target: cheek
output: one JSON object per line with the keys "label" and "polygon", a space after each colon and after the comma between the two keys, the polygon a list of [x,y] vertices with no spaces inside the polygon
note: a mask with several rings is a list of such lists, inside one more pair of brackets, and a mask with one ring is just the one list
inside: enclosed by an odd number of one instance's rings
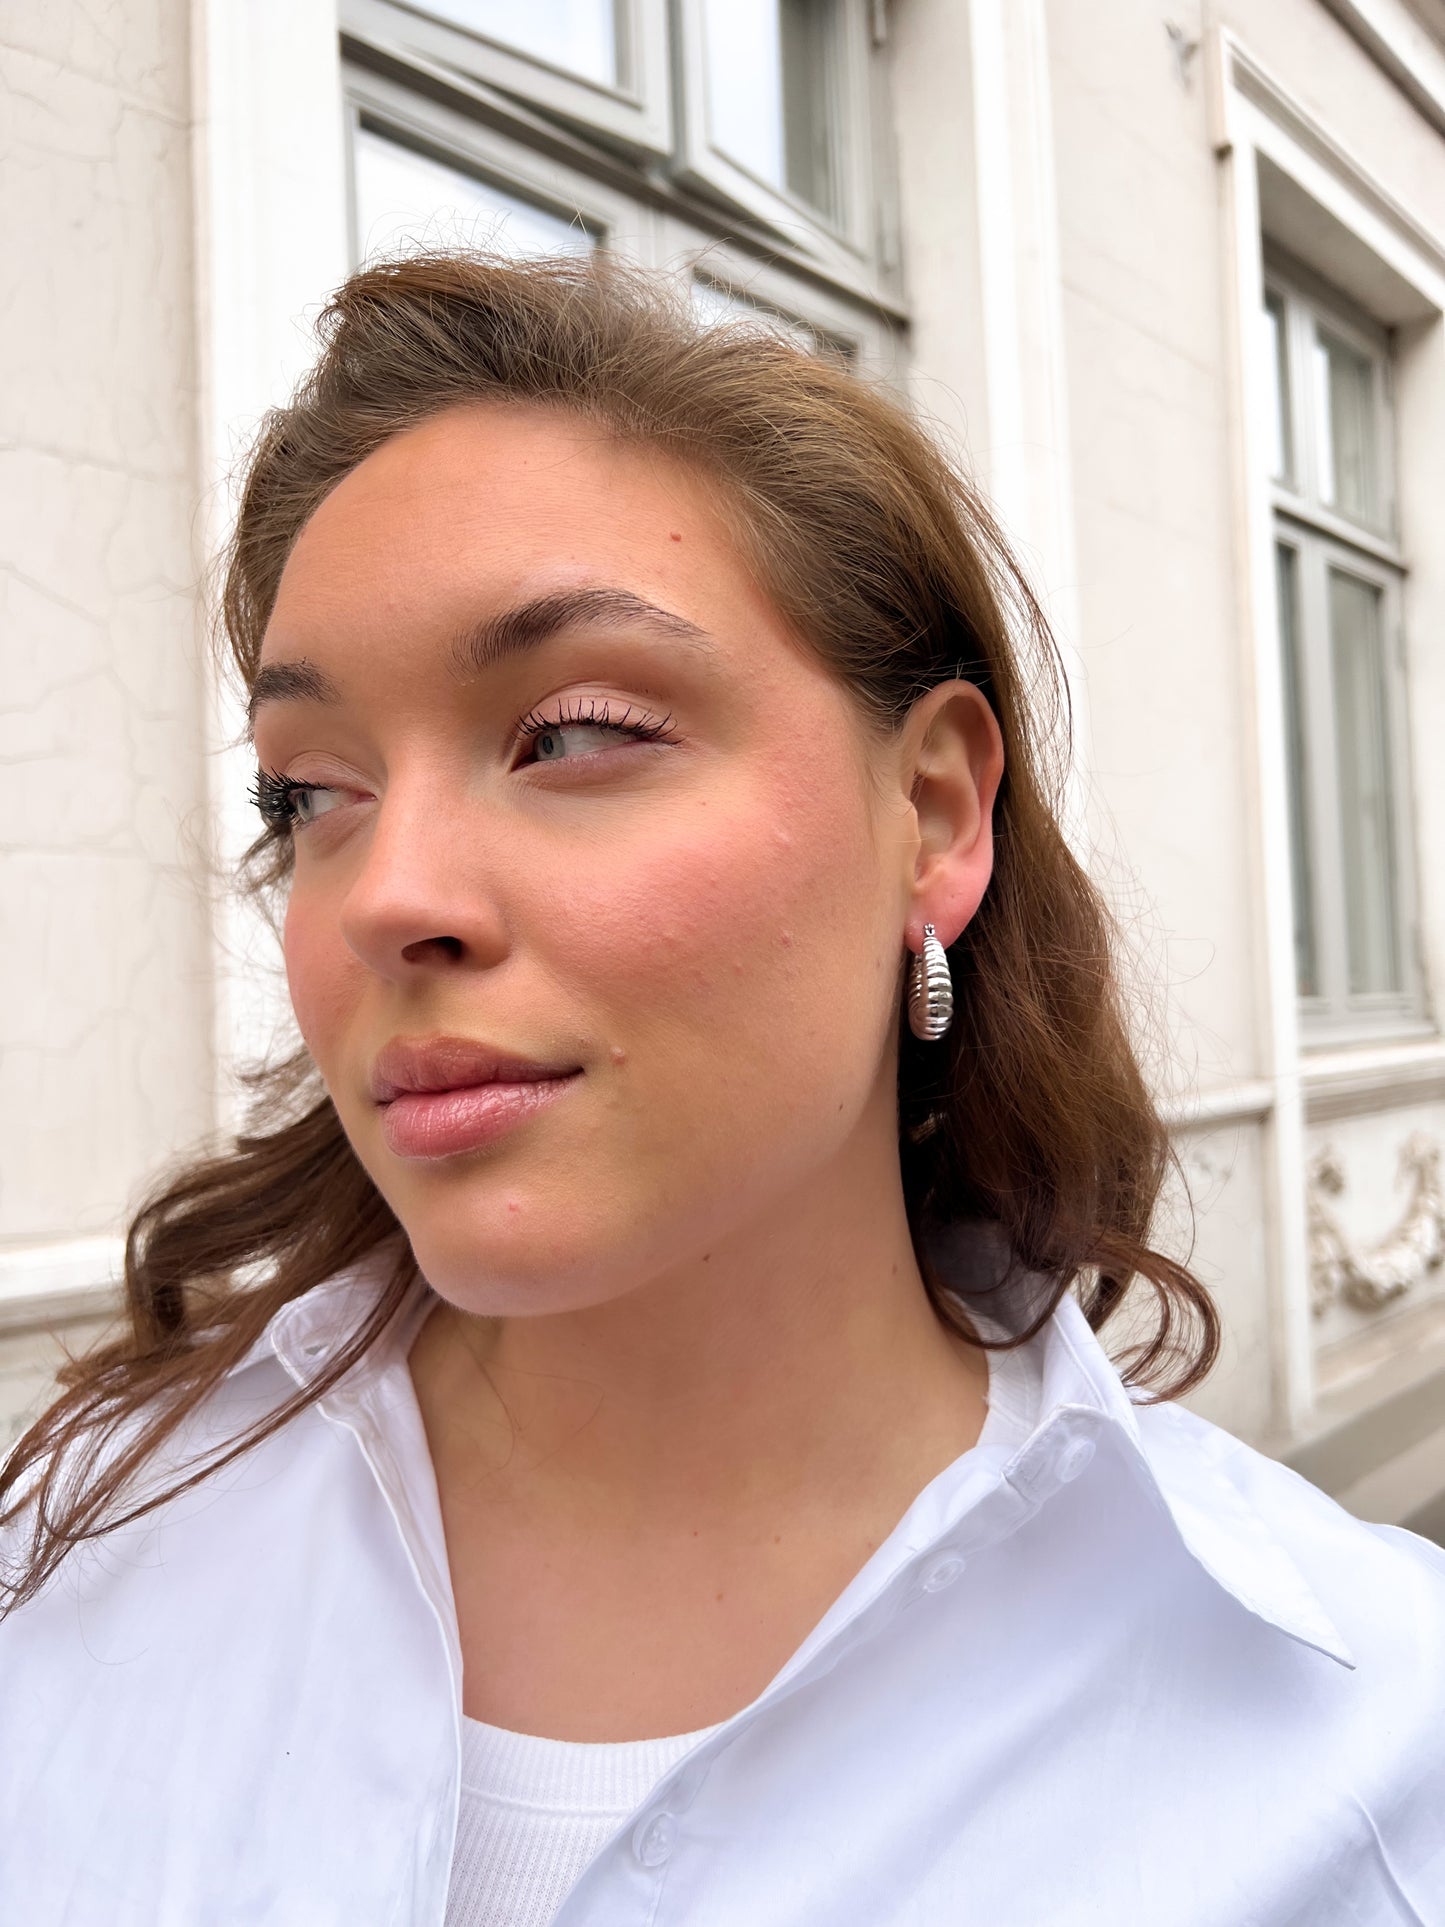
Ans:
{"label": "cheek", "polygon": [[817,1013],[868,987],[877,939],[877,865],[857,792],[848,790],[837,768],[799,769],[795,758],[790,777],[737,797],[697,804],[665,840],[652,834],[610,860],[605,876],[588,885],[586,905],[571,899],[587,941],[575,960],[602,1003],[621,995],[641,1021],[686,1031],[716,1050],[720,1033],[756,1040],[818,1029]]}
{"label": "cheek", "polygon": [[334,908],[293,897],[287,908],[283,929],[284,960],[290,997],[302,1038],[325,1075],[340,1043],[350,1015],[364,991],[360,964],[341,938]]}

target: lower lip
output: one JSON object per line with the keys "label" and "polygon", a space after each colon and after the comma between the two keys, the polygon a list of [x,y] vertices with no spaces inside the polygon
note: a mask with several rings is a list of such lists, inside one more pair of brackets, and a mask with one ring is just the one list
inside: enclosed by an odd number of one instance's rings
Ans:
{"label": "lower lip", "polygon": [[497,1082],[433,1093],[406,1093],[388,1102],[382,1110],[382,1131],[390,1151],[407,1159],[438,1159],[479,1148],[550,1105],[576,1082],[583,1073],[575,1072],[567,1076],[524,1083]]}

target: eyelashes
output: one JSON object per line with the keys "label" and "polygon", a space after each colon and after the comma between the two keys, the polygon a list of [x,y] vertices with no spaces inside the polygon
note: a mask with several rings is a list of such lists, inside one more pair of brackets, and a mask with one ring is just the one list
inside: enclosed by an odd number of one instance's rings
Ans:
{"label": "eyelashes", "polygon": [[274,831],[288,832],[296,826],[297,817],[294,799],[296,793],[314,786],[300,785],[261,766],[247,794],[258,810],[267,828]]}
{"label": "eyelashes", "polygon": [[620,731],[639,740],[675,740],[670,728],[671,716],[658,721],[639,710],[637,720],[633,722],[634,706],[629,704],[621,717],[613,722],[608,699],[586,698],[575,699],[575,708],[564,707],[559,715],[545,716],[535,709],[517,724],[517,736],[524,738],[532,738],[570,726],[602,727]]}
{"label": "eyelashes", "polygon": [[[559,713],[530,712],[515,726],[514,741],[525,742],[561,733],[570,728],[607,729],[638,742],[675,742],[671,714],[659,720],[629,704],[615,721],[607,698],[584,697],[563,705]],[[302,783],[270,770],[260,766],[248,794],[270,832],[287,836],[310,821],[301,814],[305,799],[332,786]],[[541,761],[593,760],[591,756],[576,758],[546,756]]]}

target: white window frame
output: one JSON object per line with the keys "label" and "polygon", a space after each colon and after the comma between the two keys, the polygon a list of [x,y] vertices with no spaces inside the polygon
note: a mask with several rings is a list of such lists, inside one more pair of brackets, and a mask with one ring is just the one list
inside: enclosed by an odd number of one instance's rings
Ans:
{"label": "white window frame", "polygon": [[[1265,289],[1284,303],[1293,474],[1271,477],[1276,506],[1404,568],[1398,540],[1395,468],[1394,397],[1391,375],[1391,344],[1388,331],[1280,249],[1266,249]],[[1348,514],[1325,500],[1319,487],[1318,410],[1310,382],[1315,329],[1322,328],[1361,355],[1372,368],[1376,443],[1373,455],[1381,496],[1379,516],[1370,520]]]}
{"label": "white window frame", "polygon": [[721,220],[705,226],[697,210],[663,190],[625,192],[593,166],[579,165],[542,144],[507,131],[439,98],[434,90],[423,96],[397,76],[348,60],[342,65],[346,104],[349,224],[353,262],[363,238],[357,231],[352,135],[359,122],[567,221],[579,218],[601,244],[657,269],[693,275],[740,299],[775,313],[843,349],[858,372],[891,381],[902,380],[902,337],[893,314],[837,285],[829,276],[770,251],[753,252]]}
{"label": "white window frame", "polygon": [[[1389,333],[1300,266],[1273,249],[1266,251],[1264,288],[1283,308],[1292,473],[1269,482],[1276,540],[1297,554],[1297,639],[1305,760],[1303,782],[1317,990],[1299,997],[1302,1041],[1310,1046],[1347,1044],[1422,1018],[1423,996],[1416,890],[1402,600],[1406,569],[1397,534],[1393,405]],[[1337,783],[1336,723],[1327,604],[1327,571],[1334,565],[1380,590],[1386,730],[1389,744],[1395,926],[1393,941],[1400,967],[1400,988],[1390,992],[1352,992],[1348,985],[1348,943]],[[1379,515],[1367,520],[1346,515],[1324,500],[1320,485],[1318,450],[1319,410],[1313,387],[1315,337],[1320,328],[1364,356],[1372,371],[1376,445],[1372,455],[1379,491]]]}
{"label": "white window frame", "polygon": [[401,59],[460,74],[642,155],[667,156],[673,147],[669,37],[669,0],[618,0],[620,84],[611,87],[567,71],[505,43],[428,14],[422,0],[338,0],[341,31]]}
{"label": "white window frame", "polygon": [[840,185],[845,216],[840,225],[799,198],[772,188],[710,146],[706,133],[706,77],[701,0],[650,0],[630,32],[636,47],[648,47],[649,103],[661,103],[647,128],[594,113],[596,89],[418,12],[422,0],[339,0],[343,59],[409,86],[429,103],[457,103],[464,115],[515,133],[521,143],[556,153],[648,204],[693,220],[700,233],[755,248],[760,257],[793,264],[802,273],[904,320],[887,144],[876,137],[879,119],[889,108],[871,0],[836,0],[841,10],[839,106],[850,135],[841,144]]}
{"label": "white window frame", "polygon": [[839,218],[832,218],[795,195],[762,180],[713,142],[709,126],[704,0],[678,0],[680,88],[679,178],[716,194],[824,264],[849,273],[873,254],[881,239],[873,186],[875,172],[873,126],[875,107],[870,77],[873,49],[872,15],[867,0],[839,0],[838,72],[833,103],[840,135]]}
{"label": "white window frame", "polygon": [[656,220],[650,208],[585,171],[397,81],[348,62],[342,66],[347,134],[346,149],[350,259],[357,263],[363,238],[358,231],[353,136],[361,123],[445,165],[473,176],[568,222],[579,219],[600,244],[643,260],[654,257]]}
{"label": "white window frame", "polygon": [[[1276,524],[1276,545],[1291,549],[1297,558],[1299,675],[1305,757],[1303,782],[1318,991],[1299,996],[1301,1024],[1306,1044],[1357,1042],[1383,1028],[1395,1036],[1401,1019],[1419,1016],[1420,1002],[1409,814],[1408,770],[1403,767],[1407,728],[1399,573],[1355,546],[1341,543],[1304,522],[1281,516]],[[1351,992],[1348,987],[1348,935],[1339,824],[1335,704],[1333,698],[1327,601],[1327,572],[1334,567],[1379,589],[1384,667],[1385,724],[1390,746],[1390,807],[1393,843],[1396,926],[1394,941],[1400,963],[1401,989],[1388,992]]]}

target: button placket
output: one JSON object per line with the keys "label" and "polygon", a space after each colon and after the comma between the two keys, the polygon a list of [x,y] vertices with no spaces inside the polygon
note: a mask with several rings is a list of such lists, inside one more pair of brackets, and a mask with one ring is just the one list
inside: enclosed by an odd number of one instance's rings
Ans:
{"label": "button placket", "polygon": [[935,1557],[924,1568],[919,1581],[920,1589],[927,1594],[939,1593],[951,1587],[962,1574],[966,1566],[966,1560],[959,1552],[950,1550]]}
{"label": "button placket", "polygon": [[655,1869],[665,1864],[674,1850],[677,1834],[677,1819],[671,1812],[665,1809],[648,1814],[638,1823],[633,1836],[633,1852],[639,1864],[648,1869]]}

